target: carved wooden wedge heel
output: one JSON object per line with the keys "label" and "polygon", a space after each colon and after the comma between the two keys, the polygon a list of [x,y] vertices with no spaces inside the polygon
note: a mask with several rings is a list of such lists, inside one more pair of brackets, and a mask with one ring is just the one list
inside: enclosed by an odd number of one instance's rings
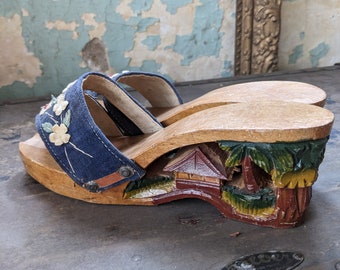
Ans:
{"label": "carved wooden wedge heel", "polygon": [[[32,138],[19,144],[19,148],[22,159],[28,173],[45,187],[61,195],[93,203],[137,205],[155,205],[184,198],[200,198],[216,206],[226,217],[258,225],[276,227],[292,227],[301,223],[306,208],[311,198],[311,186],[316,181],[318,168],[322,160],[334,116],[330,111],[317,106],[293,102],[277,101],[265,101],[247,102],[216,106],[194,112],[165,126],[115,81],[104,75],[96,73],[87,73],[71,84],[56,98],[44,107],[36,117],[37,134]],[[93,92],[103,96],[105,107],[94,97]]]}

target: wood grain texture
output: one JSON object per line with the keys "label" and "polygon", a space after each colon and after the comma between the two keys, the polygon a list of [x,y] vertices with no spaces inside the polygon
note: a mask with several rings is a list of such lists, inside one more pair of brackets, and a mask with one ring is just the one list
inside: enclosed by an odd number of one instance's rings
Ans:
{"label": "wood grain texture", "polygon": [[[243,103],[227,105],[209,109],[189,116],[153,134],[133,137],[117,137],[111,138],[113,144],[121,150],[124,154],[145,169],[156,159],[172,150],[183,146],[223,140],[258,142],[289,142],[305,140],[313,140],[329,136],[334,117],[332,113],[325,109],[315,106],[296,103],[272,102],[257,102],[253,103]],[[59,194],[93,203],[112,204],[133,204],[150,205],[155,204],[151,198],[136,199],[124,199],[123,195],[126,183],[101,193],[92,193],[76,185],[59,166],[50,155],[39,136],[35,134],[33,138],[19,144],[19,148],[22,159],[28,173],[39,182],[51,190]]]}
{"label": "wood grain texture", "polygon": [[320,106],[324,106],[326,99],[326,93],[319,87],[309,84],[300,82],[288,81],[258,81],[232,85],[220,88],[212,91],[194,100],[178,106],[176,107],[164,109],[158,108],[152,110],[152,112],[156,112],[157,119],[164,125],[169,125],[189,115],[199,111],[218,106],[234,103],[262,101],[275,101],[296,102]]}
{"label": "wood grain texture", "polygon": [[244,142],[291,142],[305,140],[313,140],[323,138],[329,135],[334,117],[332,113],[325,109],[316,106],[297,103],[273,102],[254,102],[250,103],[240,103],[221,106],[198,112],[172,124],[148,137],[144,137],[141,142],[130,146],[124,153],[130,158],[136,161],[140,166],[145,167],[161,155],[185,145],[224,140],[230,140]]}

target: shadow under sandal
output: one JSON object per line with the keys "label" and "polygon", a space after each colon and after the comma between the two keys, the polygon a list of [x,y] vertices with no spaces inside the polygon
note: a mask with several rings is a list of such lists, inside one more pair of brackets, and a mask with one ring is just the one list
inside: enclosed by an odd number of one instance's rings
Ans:
{"label": "shadow under sandal", "polygon": [[[334,117],[331,111],[312,105],[282,102],[250,102],[218,106],[194,113],[165,127],[115,82],[105,75],[90,73],[84,75],[70,85],[56,98],[43,108],[36,118],[38,133],[32,138],[19,144],[19,148],[23,162],[29,174],[48,189],[65,196],[93,203],[139,205],[155,205],[183,198],[200,198],[216,206],[226,217],[258,225],[276,227],[292,227],[302,223],[305,210],[311,198],[311,188],[317,177],[318,168],[322,160]],[[88,90],[96,92],[104,96],[115,108],[115,112],[122,116],[120,126],[116,127],[106,111],[98,102],[94,100]],[[136,130],[143,135],[133,136],[120,136],[122,128]]]}
{"label": "shadow under sandal", "polygon": [[296,102],[315,105],[322,107],[325,103],[326,97],[326,93],[318,87],[307,83],[291,81],[262,81],[242,83],[223,87],[209,92],[204,95],[184,104],[181,97],[173,84],[163,76],[158,74],[138,71],[126,71],[113,76],[113,80],[121,84],[132,88],[140,93],[149,102],[152,107],[148,108],[157,118],[159,122],[166,126],[171,124],[193,113],[209,108],[228,104],[255,101],[279,101]]}

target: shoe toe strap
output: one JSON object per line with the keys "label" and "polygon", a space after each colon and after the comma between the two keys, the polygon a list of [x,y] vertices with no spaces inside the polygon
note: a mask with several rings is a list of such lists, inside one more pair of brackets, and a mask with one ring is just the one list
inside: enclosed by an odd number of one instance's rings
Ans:
{"label": "shoe toe strap", "polygon": [[[73,179],[75,183],[93,192],[99,192],[120,184],[126,181],[134,181],[140,179],[145,173],[144,169],[128,158],[117,148],[112,144],[95,122],[86,103],[84,91],[89,90],[95,91],[101,95],[109,96],[111,102],[115,102],[113,90],[119,93],[118,87],[111,79],[100,74],[90,73],[82,76],[76,81],[71,84],[56,98],[53,97],[50,103],[46,105],[36,117],[36,123],[37,129],[48,150],[63,170]],[[135,108],[134,114],[141,111],[142,122],[147,121],[150,125],[144,124],[149,129],[157,129],[162,127],[158,123],[149,118],[147,113],[143,112],[143,109]],[[134,101],[130,101],[130,106],[139,107]],[[123,100],[128,98],[123,95]],[[115,98],[119,101],[119,96]],[[137,121],[137,126],[141,124]]]}
{"label": "shoe toe strap", "polygon": [[154,107],[174,107],[179,105],[183,103],[183,102],[178,92],[172,83],[167,79],[165,77],[158,74],[138,71],[125,71],[119,74],[115,74],[113,77],[113,80],[131,87],[143,95],[150,103]]}

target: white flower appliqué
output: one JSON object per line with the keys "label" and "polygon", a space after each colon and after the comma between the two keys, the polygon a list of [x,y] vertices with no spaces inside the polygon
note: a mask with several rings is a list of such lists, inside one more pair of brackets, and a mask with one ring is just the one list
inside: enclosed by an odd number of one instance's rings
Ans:
{"label": "white flower appliqu\u00e9", "polygon": [[[46,105],[41,109],[40,114],[46,116],[51,120],[42,123],[42,128],[48,135],[48,139],[50,143],[63,149],[65,157],[69,165],[70,170],[75,173],[74,166],[73,168],[72,162],[69,158],[68,151],[71,151],[70,147],[82,154],[90,158],[93,158],[93,156],[79,148],[75,144],[70,141],[71,137],[68,133],[71,122],[71,109],[65,109],[68,107],[69,103],[65,98],[66,91],[74,84],[72,83],[67,86],[64,90],[57,98],[53,96],[51,102]],[[54,114],[50,112],[52,108]]]}
{"label": "white flower appliqu\u00e9", "polygon": [[59,124],[61,125],[55,124],[52,128],[52,133],[49,134],[49,140],[57,146],[59,146],[69,142],[71,135],[69,134],[67,134],[68,129],[65,124]]}
{"label": "white flower appliqu\u00e9", "polygon": [[63,94],[61,94],[57,97],[56,102],[53,107],[53,112],[58,116],[60,116],[63,111],[65,110],[68,105],[68,101],[66,100],[65,99],[65,95]]}

